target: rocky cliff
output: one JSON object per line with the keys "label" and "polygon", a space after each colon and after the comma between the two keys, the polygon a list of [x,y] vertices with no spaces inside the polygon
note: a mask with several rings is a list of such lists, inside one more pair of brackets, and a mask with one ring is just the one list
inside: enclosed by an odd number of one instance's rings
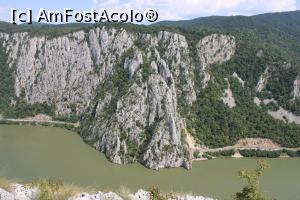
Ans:
{"label": "rocky cliff", "polygon": [[[0,39],[7,56],[7,67],[14,69],[14,94],[11,98],[11,102],[15,102],[19,99],[25,100],[28,105],[43,103],[54,106],[55,110],[55,116],[63,117],[72,115],[81,116],[81,134],[84,140],[106,155],[112,162],[122,164],[130,163],[136,160],[153,169],[183,166],[187,168],[191,167],[189,152],[185,140],[184,130],[186,129],[183,116],[179,112],[181,105],[191,106],[196,100],[196,89],[195,85],[196,77],[203,77],[202,83],[204,88],[210,79],[209,66],[215,63],[223,63],[229,60],[234,54],[236,46],[234,36],[217,34],[209,35],[197,42],[195,57],[191,57],[191,50],[185,36],[175,33],[164,31],[151,34],[127,31],[126,29],[102,27],[88,30],[75,32],[60,37],[34,36],[26,32],[9,34],[1,33]],[[194,59],[198,61],[195,65]],[[179,104],[179,100],[184,103]]]}

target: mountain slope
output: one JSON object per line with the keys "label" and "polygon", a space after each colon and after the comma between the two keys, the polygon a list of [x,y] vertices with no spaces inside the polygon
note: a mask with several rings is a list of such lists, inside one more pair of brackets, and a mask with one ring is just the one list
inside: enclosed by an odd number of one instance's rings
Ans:
{"label": "mountain slope", "polygon": [[80,121],[79,133],[86,142],[105,154],[113,162],[123,164],[139,161],[149,168],[156,169],[167,167],[191,167],[191,152],[186,137],[192,135],[198,144],[214,147],[232,145],[242,138],[269,138],[285,147],[300,147],[300,73],[299,27],[300,21],[299,12],[260,15],[251,17],[210,17],[181,22],[165,22],[149,27],[128,24],[76,25],[51,26],[47,27],[8,26],[6,30],[0,25],[1,61],[0,86],[1,90],[0,111],[4,117],[19,118],[35,115],[41,113],[47,114],[56,119],[76,122]]}

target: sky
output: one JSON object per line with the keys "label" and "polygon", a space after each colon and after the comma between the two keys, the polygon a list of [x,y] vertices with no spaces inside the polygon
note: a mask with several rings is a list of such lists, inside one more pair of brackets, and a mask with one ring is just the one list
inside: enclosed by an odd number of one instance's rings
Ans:
{"label": "sky", "polygon": [[300,9],[300,0],[64,0],[11,0],[0,0],[0,21],[10,21],[11,15],[11,8],[15,8],[19,10],[23,10],[27,8],[33,9],[33,12],[37,12],[41,8],[51,11],[63,11],[64,8],[71,8],[75,10],[82,11],[94,9],[105,9],[116,12],[124,11],[128,9],[132,9],[143,12],[146,8],[153,8],[158,12],[159,20],[180,20],[191,19],[199,17],[215,15],[252,15],[269,12],[291,11]]}

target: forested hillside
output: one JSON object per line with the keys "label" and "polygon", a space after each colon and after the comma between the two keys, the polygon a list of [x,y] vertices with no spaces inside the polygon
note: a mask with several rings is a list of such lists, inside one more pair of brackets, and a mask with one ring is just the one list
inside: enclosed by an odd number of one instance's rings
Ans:
{"label": "forested hillside", "polygon": [[[178,27],[182,32],[187,32],[191,37],[196,36],[200,33],[218,32],[230,34],[236,37],[238,46],[235,57],[224,65],[216,65],[211,68],[211,72],[215,78],[213,83],[204,90],[199,92],[198,104],[195,104],[191,113],[194,124],[190,127],[197,127],[198,138],[204,141],[214,141],[209,144],[215,147],[232,144],[236,142],[238,138],[245,137],[269,137],[282,144],[290,146],[297,146],[299,143],[299,138],[298,125],[292,125],[287,129],[283,122],[275,121],[267,112],[268,109],[275,110],[281,106],[297,115],[300,115],[300,103],[299,98],[293,98],[294,86],[294,82],[300,72],[300,11],[293,12],[264,14],[248,17],[243,16],[221,17],[208,17],[191,20],[170,22],[170,21],[159,22],[153,26]],[[219,99],[223,89],[227,87],[223,77],[228,77],[237,105],[235,109],[230,109],[223,106]],[[260,76],[268,66],[270,66],[270,78],[264,90],[260,92],[255,91]],[[272,103],[259,107],[254,104],[253,100],[256,96],[262,99],[273,99],[277,101],[277,104]],[[244,88],[232,75],[235,71],[245,83]],[[257,56],[258,52],[262,52],[262,56]],[[286,65],[283,63],[289,63],[292,65]]]}

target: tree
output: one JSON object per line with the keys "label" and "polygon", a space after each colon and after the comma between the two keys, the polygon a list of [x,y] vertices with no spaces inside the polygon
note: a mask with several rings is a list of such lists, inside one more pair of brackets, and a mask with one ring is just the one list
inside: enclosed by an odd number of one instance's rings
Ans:
{"label": "tree", "polygon": [[236,193],[235,200],[266,200],[266,199],[259,189],[259,179],[263,173],[263,172],[268,166],[267,162],[264,160],[258,160],[257,162],[259,167],[255,170],[250,170],[240,171],[239,173],[239,177],[243,180],[247,182],[247,185],[243,188],[241,192]]}

